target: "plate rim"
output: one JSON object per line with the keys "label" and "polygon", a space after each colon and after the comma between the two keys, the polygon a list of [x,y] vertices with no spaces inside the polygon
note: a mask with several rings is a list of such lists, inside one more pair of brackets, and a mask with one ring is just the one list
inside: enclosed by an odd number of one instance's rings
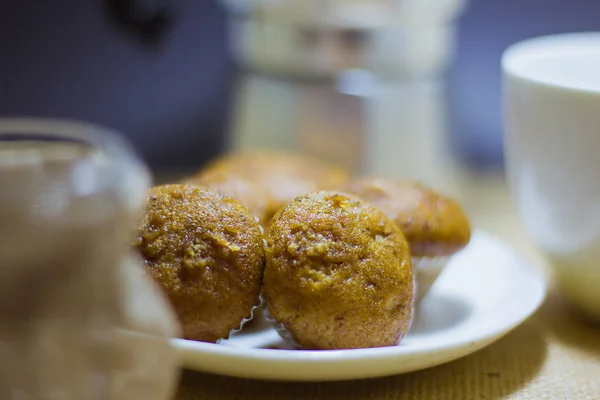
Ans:
{"label": "plate rim", "polygon": [[[543,303],[547,295],[549,283],[548,274],[523,257],[521,253],[497,237],[482,230],[475,230],[472,236],[478,236],[509,254],[514,258],[514,263],[523,273],[527,273],[535,285],[529,288],[531,299],[526,310],[515,314],[508,317],[502,327],[489,331],[483,331],[468,337],[460,336],[451,340],[412,347],[402,345],[374,348],[334,350],[303,350],[281,349],[247,348],[222,345],[176,338],[170,340],[172,345],[179,353],[187,354],[191,352],[208,356],[225,358],[238,361],[258,361],[262,363],[277,362],[292,362],[297,366],[304,366],[318,362],[322,364],[335,364],[341,361],[352,362],[375,358],[382,361],[404,357],[425,356],[439,352],[450,352],[454,349],[461,348],[470,348],[459,355],[430,366],[440,365],[468,355],[493,343],[521,324],[535,313]],[[215,373],[215,369],[191,367],[189,362],[185,362],[185,355],[181,363],[185,367]],[[289,378],[279,378],[274,377],[268,379],[277,380],[300,381],[309,379]],[[243,377],[265,377],[260,372],[256,373],[250,372]],[[229,376],[242,376],[236,373]],[[324,378],[319,380],[333,380]]]}

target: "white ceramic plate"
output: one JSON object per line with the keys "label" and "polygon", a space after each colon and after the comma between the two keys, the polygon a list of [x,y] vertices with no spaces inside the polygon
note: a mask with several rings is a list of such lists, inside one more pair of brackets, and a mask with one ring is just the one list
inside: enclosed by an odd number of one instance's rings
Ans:
{"label": "white ceramic plate", "polygon": [[213,344],[177,339],[172,340],[186,368],[218,374],[257,379],[295,381],[323,381],[368,378],[398,374],[435,366],[470,354],[492,343],[522,322],[535,311],[544,299],[546,291],[546,280],[543,275],[528,265],[508,247],[488,234],[476,232],[466,250],[455,256],[418,307],[415,321],[411,330],[398,347],[329,351],[310,351],[290,350],[289,346],[265,320],[257,321],[252,328],[241,332],[221,344]]}

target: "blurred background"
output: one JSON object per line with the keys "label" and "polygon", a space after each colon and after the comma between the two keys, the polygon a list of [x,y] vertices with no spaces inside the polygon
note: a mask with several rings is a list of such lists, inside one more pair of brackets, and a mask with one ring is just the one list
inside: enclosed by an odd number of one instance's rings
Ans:
{"label": "blurred background", "polygon": [[[211,0],[63,0],[59,2],[23,0],[4,4],[0,19],[0,89],[0,114],[69,117],[113,127],[127,136],[154,170],[194,169],[227,148],[261,146],[290,147],[332,158],[366,172],[384,174],[392,170],[443,185],[448,176],[428,176],[424,164],[443,168],[448,157],[458,160],[460,167],[479,170],[502,168],[502,136],[500,94],[500,55],[505,47],[524,38],[553,33],[599,29],[600,2],[593,0],[473,0],[469,2],[450,0],[405,0],[399,15],[384,11],[396,21],[382,20],[376,11],[357,8],[355,14],[328,5],[328,12],[313,13],[317,0],[267,2],[281,7],[279,11],[245,2],[228,1],[227,7]],[[387,8],[386,1],[371,0]],[[280,4],[293,3],[287,11]],[[403,159],[403,165],[388,162]]]}

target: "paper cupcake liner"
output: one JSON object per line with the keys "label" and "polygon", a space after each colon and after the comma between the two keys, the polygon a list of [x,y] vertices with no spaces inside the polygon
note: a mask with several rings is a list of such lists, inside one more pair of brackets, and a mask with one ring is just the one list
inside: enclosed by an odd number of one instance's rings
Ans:
{"label": "paper cupcake liner", "polygon": [[240,323],[238,328],[231,330],[228,335],[217,340],[216,344],[221,344],[224,340],[228,340],[232,334],[239,333],[243,328],[245,324],[254,319],[258,311],[262,310],[263,306],[263,299],[260,295],[257,303],[253,306],[250,312],[248,317],[242,319]]}
{"label": "paper cupcake liner", "polygon": [[416,287],[416,292],[415,301],[418,302],[425,296],[450,260],[452,256],[445,256],[441,257],[413,257],[412,260],[413,270],[415,271]]}

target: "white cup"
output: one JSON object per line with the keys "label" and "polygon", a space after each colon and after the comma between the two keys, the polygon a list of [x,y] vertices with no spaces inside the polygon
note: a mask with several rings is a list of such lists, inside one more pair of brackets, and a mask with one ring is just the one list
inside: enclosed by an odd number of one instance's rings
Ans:
{"label": "white cup", "polygon": [[504,75],[505,155],[508,180],[529,233],[548,256],[555,269],[557,281],[569,301],[583,313],[600,321],[600,32],[557,35],[528,40],[510,47],[504,54],[502,61]]}

